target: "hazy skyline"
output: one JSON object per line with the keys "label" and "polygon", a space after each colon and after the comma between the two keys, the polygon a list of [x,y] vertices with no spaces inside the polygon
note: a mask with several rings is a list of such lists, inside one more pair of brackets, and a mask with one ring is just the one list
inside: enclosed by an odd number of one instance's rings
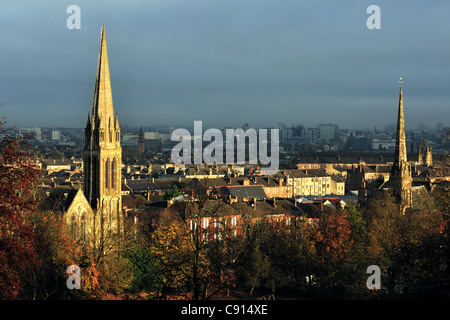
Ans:
{"label": "hazy skyline", "polygon": [[[228,125],[238,127],[247,122],[256,127],[271,126],[280,123],[313,126],[320,123],[336,123],[342,128],[380,128],[396,121],[398,101],[398,78],[403,77],[406,130],[416,128],[419,122],[433,128],[438,121],[448,125],[450,98],[450,3],[443,1],[377,1],[285,0],[279,1],[257,0],[222,0],[94,1],[48,1],[38,2],[5,0],[0,6],[2,54],[0,80],[0,103],[10,102],[0,110],[0,116],[6,116],[9,124],[24,126],[47,126],[84,127],[88,114],[91,110],[102,22],[105,16],[105,22],[114,106],[122,126],[154,126],[165,124],[178,127],[191,126],[195,120],[202,120],[205,126],[221,128]],[[71,30],[66,27],[67,7],[74,4],[81,8],[81,30]],[[381,30],[368,30],[366,8],[374,4],[381,8]]]}

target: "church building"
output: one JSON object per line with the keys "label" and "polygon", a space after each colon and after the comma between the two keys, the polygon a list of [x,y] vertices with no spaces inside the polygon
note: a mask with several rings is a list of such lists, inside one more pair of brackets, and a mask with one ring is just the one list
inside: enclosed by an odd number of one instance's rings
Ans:
{"label": "church building", "polygon": [[91,115],[88,116],[85,132],[85,145],[83,151],[84,177],[83,189],[79,189],[68,209],[65,213],[65,219],[72,237],[77,241],[88,245],[94,248],[103,248],[121,238],[123,231],[123,221],[121,187],[122,151],[120,143],[120,131],[118,117],[114,112],[104,24],[101,29],[100,48]]}

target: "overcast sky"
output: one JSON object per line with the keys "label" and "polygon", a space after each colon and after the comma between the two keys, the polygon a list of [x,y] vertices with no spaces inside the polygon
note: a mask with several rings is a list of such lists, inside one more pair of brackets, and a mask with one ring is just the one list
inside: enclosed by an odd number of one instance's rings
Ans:
{"label": "overcast sky", "polygon": [[[271,127],[279,122],[289,126],[299,123],[312,127],[320,123],[336,123],[342,128],[371,128],[395,122],[398,103],[399,77],[404,77],[403,87],[407,129],[415,129],[420,122],[434,128],[438,121],[450,126],[450,1],[374,0],[218,0],[63,1],[2,0],[0,7],[1,68],[0,73],[0,103],[10,102],[0,110],[0,116],[7,116],[9,124],[23,126],[49,126],[84,127],[91,109],[103,17],[105,21],[114,105],[122,126],[154,126],[164,124],[179,127],[192,126],[194,120],[202,120],[205,127],[222,128],[227,125],[237,127],[248,121],[252,127]],[[366,8],[374,4],[381,8],[381,30],[368,30]],[[69,30],[65,24],[70,15],[65,12],[72,3],[81,8],[81,29]]]}

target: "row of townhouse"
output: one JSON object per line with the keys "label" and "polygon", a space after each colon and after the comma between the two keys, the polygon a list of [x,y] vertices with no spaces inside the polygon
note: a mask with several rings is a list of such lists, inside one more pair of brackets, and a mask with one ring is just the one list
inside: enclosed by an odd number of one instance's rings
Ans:
{"label": "row of townhouse", "polygon": [[272,201],[268,200],[243,202],[234,202],[221,205],[220,210],[209,213],[206,209],[204,215],[195,217],[187,217],[185,221],[188,229],[192,234],[197,233],[203,241],[207,241],[222,240],[226,238],[240,236],[248,236],[252,235],[258,237],[259,233],[266,227],[271,228],[279,232],[284,231],[298,235],[301,229],[300,226],[305,225],[310,227],[314,226],[320,216],[319,212],[330,211],[335,210],[335,208],[325,208],[318,203],[314,204],[299,204],[286,199],[279,199]]}
{"label": "row of townhouse", "polygon": [[285,170],[272,176],[261,176],[253,175],[230,178],[190,179],[185,178],[169,179],[139,179],[133,180],[125,179],[122,188],[122,194],[137,193],[142,193],[148,195],[163,195],[175,185],[182,191],[194,188],[200,183],[202,188],[206,189],[208,194],[212,192],[238,200],[253,199],[294,198],[306,196],[345,195],[345,180],[337,175],[328,174],[322,170]]}

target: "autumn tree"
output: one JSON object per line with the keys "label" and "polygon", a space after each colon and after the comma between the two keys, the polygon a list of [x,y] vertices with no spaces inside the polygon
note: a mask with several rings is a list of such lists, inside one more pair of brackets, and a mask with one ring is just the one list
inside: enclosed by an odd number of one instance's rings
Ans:
{"label": "autumn tree", "polygon": [[163,280],[165,291],[170,293],[187,297],[186,293],[190,291],[195,287],[197,288],[197,299],[199,298],[200,290],[199,278],[202,273],[207,272],[208,264],[205,252],[197,249],[197,252],[191,245],[193,240],[189,239],[190,235],[185,226],[186,222],[179,218],[180,217],[169,208],[162,213],[156,229],[152,236],[154,241],[152,247],[152,252],[158,260]]}
{"label": "autumn tree", "polygon": [[[226,204],[220,200],[211,200],[208,196],[205,182],[199,182],[186,192],[190,200],[179,202],[175,202],[160,215],[157,227],[153,235],[152,251],[157,258],[164,277],[165,288],[170,289],[177,294],[190,293],[189,298],[195,300],[208,299],[217,293],[228,288],[233,285],[234,278],[231,266],[233,262],[233,251],[235,247],[231,245],[231,240],[224,222],[227,214]],[[213,218],[213,223],[206,227],[202,223],[204,218]],[[217,243],[211,236],[214,231],[217,237]]]}
{"label": "autumn tree", "polygon": [[428,293],[434,295],[438,293],[437,289],[443,283],[448,282],[448,273],[443,272],[446,268],[446,232],[443,228],[443,215],[437,210],[427,210],[409,209],[404,214],[398,210],[397,205],[389,195],[380,195],[372,200],[368,205],[367,211],[370,242],[370,249],[382,271],[382,286],[388,298],[415,297]]}
{"label": "autumn tree", "polygon": [[6,133],[5,122],[0,122],[0,133],[4,134],[0,146],[0,299],[38,299],[80,297],[79,293],[75,296],[66,288],[67,267],[74,264],[82,266],[82,278],[85,288],[83,296],[96,289],[97,271],[88,256],[83,256],[83,252],[69,236],[61,213],[42,210],[39,205],[42,200],[43,193],[39,190],[37,183],[41,172],[28,152],[27,143],[25,137],[17,138]]}
{"label": "autumn tree", "polygon": [[302,295],[310,293],[311,289],[311,276],[314,272],[315,266],[315,251],[314,244],[311,240],[311,234],[306,222],[299,217],[298,221],[287,227],[273,225],[269,219],[263,218],[247,225],[242,249],[236,264],[239,283],[250,295],[272,293],[284,291],[296,292]]}
{"label": "autumn tree", "polygon": [[[89,253],[88,248],[81,246],[74,241],[67,231],[67,227],[61,213],[50,211],[44,211],[33,215],[30,222],[36,236],[36,241],[34,250],[37,258],[37,264],[30,269],[30,283],[27,298],[43,300],[48,299],[75,299],[94,298],[98,297],[97,292],[99,285],[98,281],[99,273],[94,262],[93,258]],[[82,290],[68,290],[66,283],[68,275],[66,272],[67,268],[72,265],[76,265],[80,267],[81,273]]]}
{"label": "autumn tree", "polygon": [[347,285],[345,277],[343,277],[343,263],[346,259],[353,243],[351,236],[351,230],[349,218],[345,212],[336,210],[323,215],[319,220],[313,232],[313,241],[315,244],[317,255],[315,276],[317,281],[323,291],[322,294],[329,295],[339,294]]}
{"label": "autumn tree", "polygon": [[[24,297],[24,289],[29,284],[30,268],[36,267],[37,259],[34,249],[36,244],[36,237],[30,222],[30,215],[37,210],[37,205],[33,199],[31,192],[32,187],[37,181],[39,172],[36,166],[25,151],[20,147],[24,140],[6,134],[0,143],[0,298],[7,299],[14,299]],[[0,133],[5,133],[5,122],[0,122]]]}

